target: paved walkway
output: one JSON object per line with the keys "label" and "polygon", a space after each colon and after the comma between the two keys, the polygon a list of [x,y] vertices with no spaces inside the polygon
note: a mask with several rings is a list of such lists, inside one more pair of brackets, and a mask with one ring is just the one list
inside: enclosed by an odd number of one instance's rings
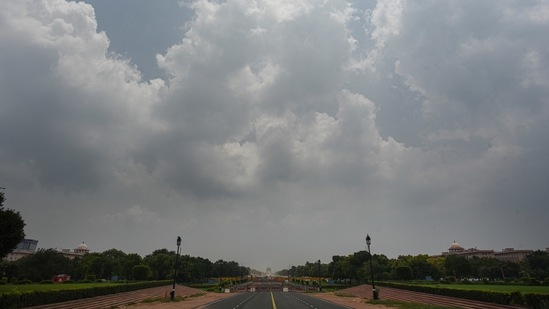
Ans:
{"label": "paved walkway", "polygon": [[[509,306],[464,299],[419,292],[411,291],[400,289],[385,287],[380,287],[380,298],[408,302],[412,302],[433,305],[438,305],[452,307],[472,309],[502,309],[506,308],[511,309],[524,309],[523,307]],[[364,298],[371,299],[372,295],[372,290],[370,285],[362,285],[342,290],[341,289],[338,293],[346,294]]]}
{"label": "paved walkway", "polygon": [[[150,298],[169,298],[169,292],[173,289],[171,285],[167,286],[145,289],[134,291],[107,295],[39,306],[28,307],[34,309],[70,309],[74,308],[85,309],[91,309],[125,307],[133,304],[137,307],[149,306],[146,304],[141,304],[141,301]],[[438,305],[458,308],[473,309],[525,309],[521,307],[508,306],[438,295],[405,290],[385,287],[381,287],[380,294],[380,299],[388,299],[407,302],[412,302],[433,305]],[[371,285],[363,285],[342,290],[337,293],[356,296],[362,299],[372,299]],[[206,294],[202,290],[181,286],[176,286],[176,296],[180,296],[184,297],[189,296]],[[155,303],[154,307],[179,308],[194,308],[198,306],[192,301],[184,301],[177,303]],[[223,294],[215,293],[217,297],[227,297],[231,295]],[[354,308],[363,308],[355,304],[349,305]],[[214,300],[207,297],[203,301],[209,302]],[[334,302],[338,302],[336,297]]]}
{"label": "paved walkway", "polygon": [[[74,309],[72,308],[86,309],[109,308],[131,304],[139,303],[145,299],[170,297],[169,293],[172,289],[171,285],[167,286],[164,286],[114,294],[105,295],[94,297],[70,301],[45,305],[29,307],[27,308],[38,309]],[[185,297],[200,294],[205,294],[206,292],[201,290],[182,286],[176,286],[176,296],[180,296]]]}

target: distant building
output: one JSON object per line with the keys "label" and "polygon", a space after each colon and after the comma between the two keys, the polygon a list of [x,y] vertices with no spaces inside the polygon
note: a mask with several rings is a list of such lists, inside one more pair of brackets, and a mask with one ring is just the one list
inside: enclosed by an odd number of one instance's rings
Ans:
{"label": "distant building", "polygon": [[506,248],[501,251],[495,253],[495,257],[500,260],[504,261],[513,262],[517,263],[525,259],[528,255],[533,253],[533,250],[516,250],[513,248]]}
{"label": "distant building", "polygon": [[[21,242],[20,242],[14,250],[6,256],[5,260],[10,261],[15,261],[19,259],[33,254],[36,252],[38,240],[25,239]],[[70,259],[72,259],[76,257],[80,257],[89,252],[88,246],[83,242],[74,249],[55,249],[64,256]]]}
{"label": "distant building", "polygon": [[5,257],[5,260],[10,261],[15,261],[26,256],[28,256],[34,254],[36,250],[38,241],[37,240],[29,239],[24,239],[18,244],[17,244],[16,248]]}
{"label": "distant building", "polygon": [[64,256],[70,259],[72,259],[76,257],[80,257],[84,255],[90,251],[88,248],[88,246],[83,242],[71,251],[70,249],[61,249],[61,251],[60,251],[63,255]]}
{"label": "distant building", "polygon": [[249,275],[252,277],[263,277],[264,275],[264,273],[258,270],[254,269],[250,269]]}
{"label": "distant building", "polygon": [[[502,261],[508,261],[517,263],[525,259],[529,254],[533,253],[533,250],[516,250],[513,248],[506,248],[501,251],[487,250],[481,250],[476,248],[464,249],[461,245],[454,241],[451,245],[447,252],[442,252],[441,256],[456,255],[462,256],[470,259],[474,257],[481,258],[495,258]],[[549,252],[549,247],[545,250]]]}

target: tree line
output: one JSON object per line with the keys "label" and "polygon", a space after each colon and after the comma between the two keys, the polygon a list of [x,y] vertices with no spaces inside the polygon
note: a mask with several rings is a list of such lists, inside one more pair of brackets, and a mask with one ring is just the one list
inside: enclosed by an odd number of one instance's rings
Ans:
{"label": "tree line", "polygon": [[[176,258],[176,252],[165,249],[156,250],[143,258],[134,252],[128,254],[116,249],[112,249],[99,253],[88,253],[82,256],[71,259],[65,256],[60,252],[53,249],[40,249],[35,253],[15,261],[0,260],[0,264],[1,283],[9,281],[28,280],[39,282],[43,280],[50,280],[54,276],[62,274],[71,275],[71,280],[76,281],[110,280],[114,278],[133,280],[164,280],[173,278]],[[244,279],[250,272],[249,268],[240,265],[236,262],[220,260],[212,262],[207,259],[183,255],[178,258],[176,281],[181,282],[202,282],[211,278],[231,277]],[[18,243],[24,239],[25,235],[24,231],[25,223],[19,212],[4,208],[5,197],[4,188],[0,186],[0,241],[0,259],[4,257],[15,248]]]}
{"label": "tree line", "polygon": [[279,274],[290,278],[309,277],[331,278],[335,282],[342,282],[359,284],[367,282],[371,278],[370,265],[370,259],[375,280],[439,280],[448,281],[477,279],[492,281],[511,281],[531,284],[540,283],[549,284],[549,256],[547,252],[538,250],[529,255],[519,263],[504,261],[493,258],[468,258],[456,255],[433,257],[423,254],[414,256],[404,255],[391,259],[382,254],[375,254],[371,256],[368,252],[363,250],[346,256],[334,255],[330,263],[307,262],[303,265],[296,266],[280,271]]}
{"label": "tree line", "polygon": [[[33,254],[14,261],[4,261],[0,262],[0,268],[6,281],[13,282],[20,280],[30,280],[34,282],[49,280],[54,276],[62,274],[70,275],[72,281],[97,280],[160,280],[173,279],[176,259],[176,252],[165,249],[156,250],[152,253],[143,257],[135,253],[127,254],[120,250],[112,249],[99,253],[87,253],[82,256],[71,259],[64,256],[61,252],[51,249],[41,249]],[[220,260],[213,262],[205,258],[180,255],[177,264],[177,282],[203,283],[214,277],[214,279],[228,277],[245,279],[250,272],[249,268],[240,265],[236,262]]]}

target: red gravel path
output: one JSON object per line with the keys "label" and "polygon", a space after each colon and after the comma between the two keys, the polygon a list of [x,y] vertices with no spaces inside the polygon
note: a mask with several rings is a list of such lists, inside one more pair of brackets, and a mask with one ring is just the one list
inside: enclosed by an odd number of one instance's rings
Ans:
{"label": "red gravel path", "polygon": [[[433,305],[438,305],[451,307],[477,309],[501,309],[505,308],[516,309],[525,309],[522,307],[508,306],[464,299],[419,292],[405,290],[386,287],[380,287],[380,299],[387,299],[400,301],[411,302]],[[347,294],[364,298],[371,299],[372,295],[372,290],[370,285],[363,285],[342,290],[337,293]]]}
{"label": "red gravel path", "polygon": [[[34,309],[71,309],[75,308],[84,309],[110,308],[112,307],[125,305],[131,303],[138,303],[149,298],[170,297],[169,293],[172,289],[172,285],[138,290],[134,291],[100,296],[64,302],[38,306],[28,307]],[[201,290],[182,286],[176,286],[176,296],[180,296],[184,297],[199,294],[204,294],[205,292]]]}

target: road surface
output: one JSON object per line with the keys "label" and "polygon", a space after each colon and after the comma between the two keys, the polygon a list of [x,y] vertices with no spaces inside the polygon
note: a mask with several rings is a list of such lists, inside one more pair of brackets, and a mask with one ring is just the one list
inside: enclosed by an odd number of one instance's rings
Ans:
{"label": "road surface", "polygon": [[268,309],[297,309],[301,308],[316,309],[349,309],[349,307],[338,305],[316,298],[307,295],[302,293],[272,291],[268,292],[260,292],[240,293],[232,297],[201,307],[201,309],[255,309],[259,308]]}

